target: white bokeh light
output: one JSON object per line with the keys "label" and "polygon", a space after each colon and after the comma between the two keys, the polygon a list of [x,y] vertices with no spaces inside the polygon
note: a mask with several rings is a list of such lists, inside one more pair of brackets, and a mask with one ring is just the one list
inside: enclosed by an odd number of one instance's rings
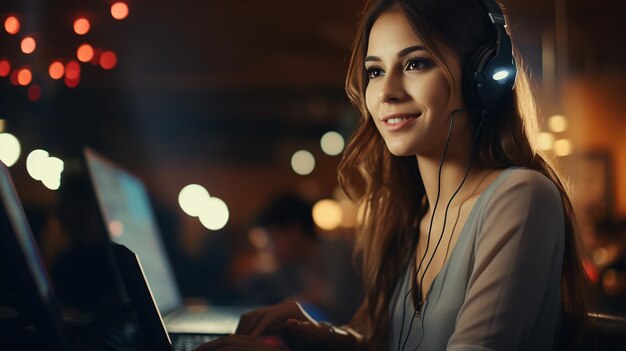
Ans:
{"label": "white bokeh light", "polygon": [[182,189],[179,194],[178,198],[179,204],[182,210],[187,214],[194,217],[198,217],[202,211],[207,206],[209,202],[210,196],[208,192],[205,188],[200,185],[196,184],[189,184]]}
{"label": "white bokeh light", "polygon": [[315,166],[315,159],[312,153],[308,151],[304,150],[299,150],[293,154],[291,160],[291,164],[292,168],[297,174],[302,175],[308,175],[314,170]]}
{"label": "white bokeh light", "polygon": [[572,152],[573,147],[571,141],[567,139],[560,139],[555,141],[554,146],[554,151],[557,156],[567,156],[571,154]]}
{"label": "white bokeh light", "polygon": [[321,147],[324,152],[328,155],[334,156],[339,154],[343,151],[345,144],[344,138],[337,132],[333,131],[329,131],[323,135],[320,141]]}
{"label": "white bokeh light", "polygon": [[33,179],[38,180],[42,180],[45,173],[46,161],[49,157],[49,153],[44,150],[38,149],[31,151],[27,157],[26,164],[27,170],[29,174]]}
{"label": "white bokeh light", "polygon": [[21,151],[21,147],[19,142],[17,138],[11,134],[7,133],[0,133],[0,160],[9,167],[15,163],[19,157]]}
{"label": "white bokeh light", "polygon": [[210,230],[219,230],[223,228],[228,221],[229,217],[229,211],[227,206],[224,201],[216,197],[211,197],[209,200],[208,206],[202,210],[199,217],[201,222],[204,227]]}

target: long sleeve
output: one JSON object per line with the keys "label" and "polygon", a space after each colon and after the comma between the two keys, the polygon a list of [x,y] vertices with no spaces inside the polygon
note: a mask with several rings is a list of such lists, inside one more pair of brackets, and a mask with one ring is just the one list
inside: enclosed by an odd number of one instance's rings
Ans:
{"label": "long sleeve", "polygon": [[555,185],[543,175],[529,170],[516,171],[493,193],[486,206],[474,244],[474,262],[470,274],[463,304],[456,319],[454,331],[448,343],[448,350],[552,350],[560,315],[560,279],[563,256],[564,234],[562,205],[559,193]]}

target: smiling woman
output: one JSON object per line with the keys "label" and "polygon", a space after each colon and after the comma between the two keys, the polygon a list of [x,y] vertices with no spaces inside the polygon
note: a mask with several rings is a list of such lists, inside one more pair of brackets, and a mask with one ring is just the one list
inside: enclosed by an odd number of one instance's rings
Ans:
{"label": "smiling woman", "polygon": [[[579,340],[568,335],[582,335],[586,284],[578,257],[572,206],[558,175],[531,144],[535,114],[532,96],[525,75],[506,29],[506,19],[499,4],[493,0],[369,0],[354,44],[346,85],[348,96],[361,114],[360,122],[344,153],[339,169],[339,181],[355,201],[364,205],[362,224],[357,233],[356,252],[362,263],[366,298],[349,327],[338,328],[314,321],[292,301],[243,314],[238,334],[260,335],[282,333],[292,350],[550,350],[557,348],[576,349]],[[239,349],[252,349],[251,339],[235,336],[205,345],[202,350],[225,350],[227,345],[243,345]]]}

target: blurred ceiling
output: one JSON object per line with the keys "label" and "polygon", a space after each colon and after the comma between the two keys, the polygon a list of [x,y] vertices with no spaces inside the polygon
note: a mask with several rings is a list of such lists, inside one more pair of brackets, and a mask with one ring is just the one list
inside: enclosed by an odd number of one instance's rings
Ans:
{"label": "blurred ceiling", "polygon": [[[40,38],[38,52],[25,58],[17,52],[17,38],[2,32],[0,36],[2,55],[31,65],[43,92],[42,99],[34,103],[27,100],[24,88],[13,87],[6,78],[0,78],[0,117],[7,119],[8,129],[20,131],[25,149],[45,147],[55,154],[79,155],[83,145],[89,145],[122,162],[147,162],[163,155],[186,159],[200,158],[224,162],[271,162],[282,155],[315,143],[326,130],[336,129],[348,136],[354,124],[355,115],[344,95],[343,84],[350,45],[362,0],[327,0],[305,1],[283,0],[235,0],[231,1],[197,0],[129,0],[130,16],[122,21],[115,21],[107,14],[111,1],[23,0],[1,3],[0,15],[15,13],[23,17],[23,30]],[[580,75],[603,74],[625,74],[625,46],[620,43],[625,31],[621,24],[626,2],[610,0],[503,0],[510,13],[515,41],[526,57],[539,85],[542,74],[542,39],[548,34],[554,36],[556,8],[564,9],[567,40],[568,74]],[[83,69],[80,85],[73,90],[45,76],[46,65],[55,57],[69,57],[84,40],[118,53],[118,66],[109,72],[87,64]],[[71,23],[79,14],[92,20],[92,30],[84,38],[71,33]]]}

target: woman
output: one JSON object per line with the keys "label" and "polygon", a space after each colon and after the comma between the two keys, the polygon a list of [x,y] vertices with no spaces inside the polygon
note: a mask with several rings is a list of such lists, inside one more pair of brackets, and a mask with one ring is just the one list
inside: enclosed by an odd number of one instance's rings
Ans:
{"label": "woman", "polygon": [[[244,314],[237,334],[264,335],[282,332],[292,349],[331,350],[367,349],[372,350],[551,350],[560,346],[569,349],[577,345],[583,321],[585,281],[577,253],[572,206],[557,173],[531,146],[535,110],[532,96],[518,56],[514,57],[500,8],[493,0],[386,0],[368,2],[354,45],[346,86],[348,95],[363,117],[344,154],[339,170],[339,181],[354,199],[365,203],[364,221],[357,234],[356,252],[362,261],[366,297],[350,328],[334,328],[308,320],[293,301]],[[254,345],[257,339],[237,335],[204,346],[201,350],[218,350],[224,345]]]}

